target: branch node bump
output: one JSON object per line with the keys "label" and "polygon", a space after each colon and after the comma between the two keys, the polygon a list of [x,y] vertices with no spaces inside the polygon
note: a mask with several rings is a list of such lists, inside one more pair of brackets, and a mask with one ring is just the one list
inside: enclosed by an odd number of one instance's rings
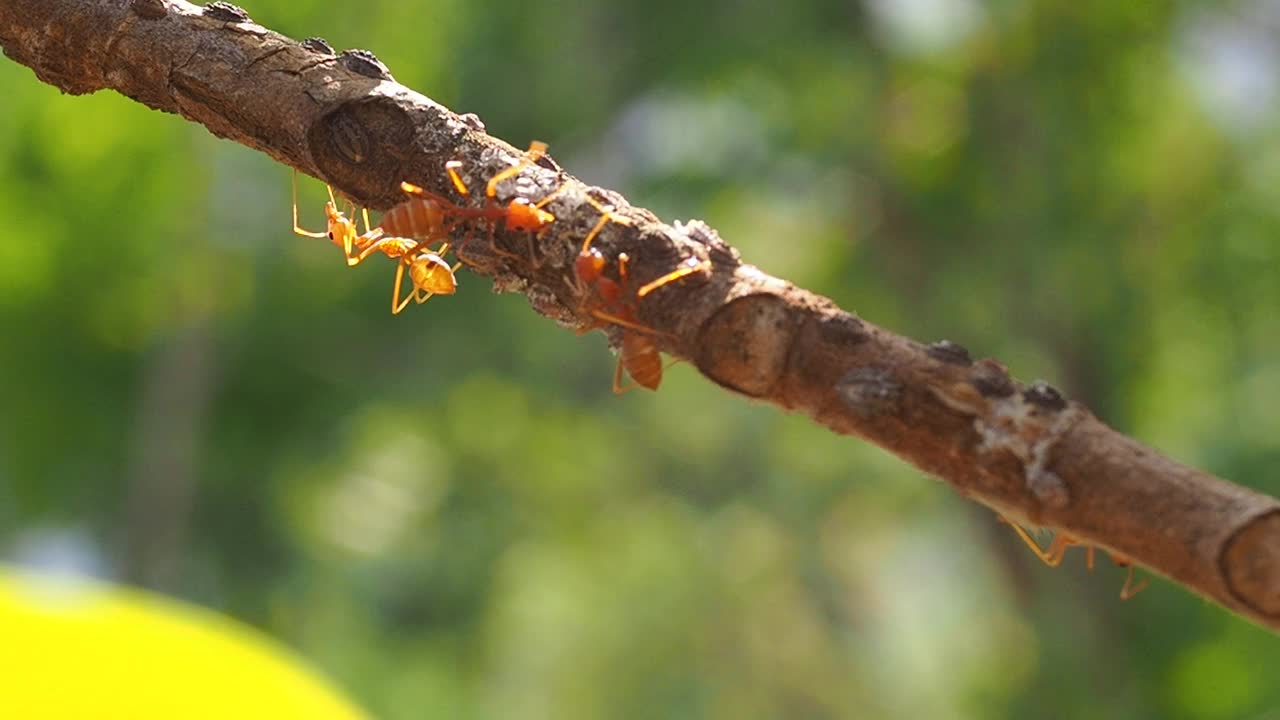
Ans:
{"label": "branch node bump", "polygon": [[1220,558],[1220,568],[1227,586],[1236,598],[1255,611],[1265,616],[1280,619],[1280,510],[1273,510],[1254,518],[1239,529],[1228,541]]}
{"label": "branch node bump", "polygon": [[241,7],[222,0],[214,0],[203,7],[202,14],[206,17],[224,22],[239,23],[248,23],[252,22],[248,13]]}
{"label": "branch node bump", "polygon": [[993,359],[987,358],[978,362],[969,381],[970,385],[982,396],[989,399],[1000,399],[1009,397],[1016,392],[1016,387],[1004,366]]}
{"label": "branch node bump", "polygon": [[395,81],[388,68],[370,51],[362,49],[350,49],[342,52],[339,56],[339,63],[344,67],[354,73],[370,78],[389,81]]}
{"label": "branch node bump", "polygon": [[306,49],[316,53],[331,56],[337,55],[334,49],[323,37],[315,36],[304,39],[300,44]]}
{"label": "branch node bump", "polygon": [[164,0],[132,0],[130,6],[133,13],[143,19],[150,20],[154,20],[162,18],[167,14],[167,6]]}
{"label": "branch node bump", "polygon": [[930,344],[926,349],[926,354],[937,361],[948,364],[966,367],[973,364],[973,360],[968,350],[963,346],[945,339]]}
{"label": "branch node bump", "polygon": [[478,132],[483,132],[486,130],[486,126],[479,116],[471,112],[459,115],[459,119],[470,128]]}
{"label": "branch node bump", "polygon": [[1023,396],[1026,401],[1048,411],[1061,411],[1067,407],[1067,403],[1058,390],[1043,380],[1037,380],[1024,390]]}

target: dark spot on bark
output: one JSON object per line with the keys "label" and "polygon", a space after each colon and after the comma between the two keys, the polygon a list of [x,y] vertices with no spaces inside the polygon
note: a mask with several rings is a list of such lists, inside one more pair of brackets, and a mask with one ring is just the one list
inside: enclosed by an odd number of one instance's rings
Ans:
{"label": "dark spot on bark", "polygon": [[362,49],[344,50],[339,56],[339,63],[351,71],[366,77],[390,81],[395,81],[389,70],[372,52]]}
{"label": "dark spot on bark", "polygon": [[1023,397],[1028,403],[1049,411],[1060,411],[1066,408],[1067,404],[1065,400],[1057,389],[1042,380],[1037,380],[1024,390]]}
{"label": "dark spot on bark", "polygon": [[486,127],[482,120],[474,113],[467,113],[459,115],[459,119],[466,125],[472,129],[481,132],[485,131]]}
{"label": "dark spot on bark", "polygon": [[[201,78],[195,77],[181,70],[177,70],[170,76],[170,86],[174,90],[178,100],[203,106],[205,112],[209,112],[214,108],[219,108],[220,96],[208,86]],[[218,132],[211,127],[210,131]]]}
{"label": "dark spot on bark", "polygon": [[969,380],[970,384],[983,396],[989,398],[1003,398],[1011,396],[1016,392],[1016,388],[1008,373],[1007,369],[999,363],[990,359],[984,359],[976,364],[972,375]]}
{"label": "dark spot on bark", "polygon": [[864,367],[849,371],[837,383],[836,390],[847,406],[862,418],[870,418],[887,414],[897,414],[903,387],[889,370],[872,367]]}
{"label": "dark spot on bark", "polygon": [[236,5],[220,0],[214,0],[203,7],[202,14],[206,17],[225,22],[252,22],[249,14],[243,9]]}
{"label": "dark spot on bark", "polygon": [[536,160],[535,164],[545,169],[550,170],[558,174],[562,172],[562,168],[558,164],[549,154],[544,153]]}
{"label": "dark spot on bark", "polygon": [[167,11],[167,7],[164,0],[132,0],[131,5],[131,9],[135,14],[144,19],[151,20],[157,19],[165,17]]}
{"label": "dark spot on bark", "polygon": [[869,336],[862,321],[853,315],[843,312],[833,315],[828,315],[820,317],[817,322],[818,336],[823,344],[832,348],[841,353],[850,351],[857,346],[867,341]]}
{"label": "dark spot on bark", "polygon": [[422,163],[422,151],[413,141],[413,125],[406,112],[388,98],[376,96],[343,104],[324,116],[311,127],[307,137],[309,150],[321,177],[354,199],[358,198],[372,209],[385,209],[404,199],[399,182],[409,178],[406,169]]}
{"label": "dark spot on bark", "polygon": [[927,347],[926,352],[931,358],[944,363],[961,366],[968,366],[973,364],[973,360],[966,348],[948,340],[942,340],[932,343]]}
{"label": "dark spot on bark", "polygon": [[323,119],[320,124],[326,127],[333,147],[342,158],[350,164],[357,165],[364,163],[369,154],[369,146],[370,140],[367,132],[356,120],[352,115],[339,111],[330,114]]}
{"label": "dark spot on bark", "polygon": [[313,52],[328,55],[335,55],[334,48],[322,37],[315,36],[304,39],[301,44],[305,48]]}

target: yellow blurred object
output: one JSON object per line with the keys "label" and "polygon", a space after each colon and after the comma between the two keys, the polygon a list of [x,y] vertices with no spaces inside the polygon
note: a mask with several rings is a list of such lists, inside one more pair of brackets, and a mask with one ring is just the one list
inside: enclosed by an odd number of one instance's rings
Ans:
{"label": "yellow blurred object", "polygon": [[123,589],[67,576],[34,574],[0,567],[0,718],[31,720],[112,720],[265,718],[354,719],[367,717],[291,654],[252,629],[203,609],[139,591]]}

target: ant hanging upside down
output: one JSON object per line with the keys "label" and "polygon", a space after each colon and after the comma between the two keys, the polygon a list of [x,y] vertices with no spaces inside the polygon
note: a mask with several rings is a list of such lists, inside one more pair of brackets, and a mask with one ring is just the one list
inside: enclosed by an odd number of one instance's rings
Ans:
{"label": "ant hanging upside down", "polygon": [[[361,210],[366,232],[359,233],[356,222],[339,210],[331,187],[325,209],[328,226],[326,232],[309,231],[300,227],[297,220],[296,171],[294,175],[293,232],[304,237],[327,238],[343,249],[348,266],[356,266],[373,254],[380,252],[390,258],[398,261],[391,308],[393,314],[399,314],[411,300],[420,304],[437,294],[453,294],[457,287],[456,275],[457,265],[451,267],[444,259],[449,247],[447,240],[449,227],[439,209],[430,204],[410,200],[397,205],[387,212],[378,227],[372,227],[366,210]],[[407,267],[413,290],[401,300],[404,273]],[[441,245],[433,251],[430,244],[441,239]]]}
{"label": "ant hanging upside down", "polygon": [[[478,208],[462,205],[410,183],[402,182],[400,187],[409,197],[386,212],[377,228],[372,226],[366,210],[361,210],[366,232],[360,232],[355,221],[340,211],[331,187],[325,209],[328,226],[326,232],[309,231],[300,227],[297,220],[297,185],[295,171],[293,187],[293,231],[301,236],[329,239],[343,249],[348,266],[356,266],[373,254],[380,253],[399,261],[393,290],[392,313],[399,314],[411,300],[420,304],[436,294],[453,294],[458,286],[455,274],[461,263],[451,266],[443,259],[450,248],[449,238],[464,222],[477,221],[488,224],[491,247],[502,255],[514,256],[497,248],[493,238],[499,221],[509,230],[533,233],[542,231],[556,219],[542,208],[558,194],[558,189],[536,204],[518,196],[504,206],[495,200],[497,184],[533,163],[545,152],[545,144],[534,142],[520,163],[492,177],[486,189],[486,205]],[[450,161],[445,167],[452,183],[462,196],[469,197],[470,193],[458,172],[462,165],[459,161]],[[402,298],[403,280],[407,268],[413,291]],[[442,244],[432,250],[431,245],[438,241]]]}
{"label": "ant hanging upside down", "polygon": [[[1055,535],[1048,548],[1044,550],[1037,541],[1019,524],[1000,516],[999,520],[1010,525],[1020,538],[1040,560],[1050,567],[1058,567],[1064,559],[1066,550],[1072,546],[1084,546],[1086,550],[1086,565],[1089,570],[1094,569],[1095,548],[1065,533],[1059,532]],[[1148,586],[1149,578],[1143,578],[1140,582],[1134,583],[1135,568],[1131,559],[1114,552],[1110,554],[1113,562],[1116,566],[1127,569],[1126,580],[1120,592],[1120,599],[1129,600]]]}

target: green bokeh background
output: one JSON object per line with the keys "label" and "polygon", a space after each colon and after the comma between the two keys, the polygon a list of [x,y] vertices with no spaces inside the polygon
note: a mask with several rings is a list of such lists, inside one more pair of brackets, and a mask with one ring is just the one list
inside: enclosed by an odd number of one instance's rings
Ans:
{"label": "green bokeh background", "polygon": [[[660,393],[610,394],[612,361],[601,333],[578,338],[465,273],[457,296],[389,316],[389,264],[346,268],[333,246],[289,233],[289,172],[266,157],[114,94],[64,97],[9,60],[0,62],[0,184],[0,559],[90,573],[171,593],[254,624],[311,659],[358,702],[383,718],[1280,718],[1280,645],[1273,636],[1160,580],[1128,603],[1116,599],[1124,574],[1105,561],[1089,574],[1078,549],[1056,571],[1041,566],[991,514],[880,450],[725,393],[684,365],[670,369]],[[1272,494],[1280,494],[1280,152],[1278,4],[1088,0],[846,0],[842,2],[481,2],[258,0],[245,8],[272,30],[375,51],[401,81],[460,112],[473,112],[517,147],[542,138],[565,168],[671,220],[703,217],[752,262],[923,342],[946,337],[1005,362],[1020,379],[1046,378],[1114,425],[1179,459]],[[322,187],[304,184],[304,223],[321,225]]]}

